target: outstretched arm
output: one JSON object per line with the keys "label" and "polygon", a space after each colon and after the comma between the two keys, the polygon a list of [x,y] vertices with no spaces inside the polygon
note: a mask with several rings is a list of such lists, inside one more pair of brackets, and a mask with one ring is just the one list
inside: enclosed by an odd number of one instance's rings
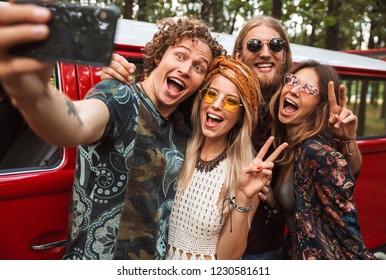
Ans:
{"label": "outstretched arm", "polygon": [[32,5],[21,5],[11,4],[0,8],[0,79],[6,92],[10,97],[14,106],[19,109],[32,129],[45,140],[57,146],[72,146],[83,143],[89,143],[98,140],[102,135],[108,119],[109,113],[107,108],[100,100],[90,100],[74,103],[61,93],[51,84],[50,80],[54,65],[29,58],[11,56],[7,53],[10,48],[19,44],[44,40],[49,34],[49,30],[46,24],[49,20],[51,14],[48,9]]}
{"label": "outstretched arm", "polygon": [[328,88],[328,97],[330,108],[330,116],[329,120],[330,130],[333,136],[335,137],[339,151],[343,154],[354,174],[358,174],[362,165],[362,156],[356,141],[356,133],[358,122],[357,118],[346,106],[345,86],[340,84],[339,91],[339,105],[335,99],[334,83],[329,81]]}
{"label": "outstretched arm", "polygon": [[243,169],[239,177],[238,186],[236,190],[235,197],[231,202],[231,210],[229,214],[228,219],[224,224],[217,245],[217,259],[239,259],[245,251],[250,225],[259,203],[258,192],[268,192],[267,183],[270,181],[274,164],[273,162],[282,151],[287,147],[287,142],[281,145],[264,161],[262,160],[267,152],[275,137],[270,137],[261,149],[256,157],[249,166]]}

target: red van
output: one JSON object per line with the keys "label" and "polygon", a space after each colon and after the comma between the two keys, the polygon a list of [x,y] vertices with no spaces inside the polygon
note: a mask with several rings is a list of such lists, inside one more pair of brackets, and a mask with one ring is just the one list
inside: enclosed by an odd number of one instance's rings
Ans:
{"label": "red van", "polygon": [[[61,259],[65,249],[69,205],[75,162],[75,149],[54,147],[39,138],[30,130],[17,110],[12,107],[4,91],[0,88],[0,226],[0,259]],[[359,178],[355,195],[358,205],[361,225],[366,244],[373,251],[386,251],[386,169],[383,165],[386,161],[386,142],[385,117],[381,117],[382,110],[386,107],[386,62],[361,56],[292,44],[294,61],[299,61],[310,58],[315,59],[335,67],[340,74],[348,88],[348,94],[350,105],[357,115],[365,112],[363,119],[363,130],[357,140],[363,156],[363,167]],[[153,24],[127,20],[119,20],[116,38],[116,51],[137,65],[136,79],[143,79],[143,70],[141,49],[152,37],[157,27]],[[51,79],[53,83],[73,100],[82,99],[90,87],[100,80],[101,68],[62,63],[58,63]],[[215,33],[218,39],[231,54],[235,36]],[[377,93],[375,102],[373,94]]]}

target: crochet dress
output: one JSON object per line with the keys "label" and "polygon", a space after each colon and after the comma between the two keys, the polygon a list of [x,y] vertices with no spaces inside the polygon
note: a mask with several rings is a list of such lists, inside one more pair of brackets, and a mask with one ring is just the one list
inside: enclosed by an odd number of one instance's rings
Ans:
{"label": "crochet dress", "polygon": [[216,259],[216,249],[219,236],[222,226],[220,222],[221,218],[221,211],[218,206],[218,200],[226,174],[227,160],[223,160],[212,170],[207,172],[195,169],[192,179],[184,192],[177,190],[170,218],[169,229],[168,249],[166,259],[173,260],[185,260]]}

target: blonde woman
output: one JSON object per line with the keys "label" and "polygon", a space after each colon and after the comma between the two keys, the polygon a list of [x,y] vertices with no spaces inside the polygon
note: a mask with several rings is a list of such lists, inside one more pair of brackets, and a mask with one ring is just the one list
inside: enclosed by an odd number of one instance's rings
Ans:
{"label": "blonde woman", "polygon": [[256,156],[250,139],[258,120],[257,114],[261,99],[260,87],[255,75],[247,66],[240,62],[221,56],[214,59],[193,106],[192,115],[193,132],[188,144],[184,162],[179,179],[177,191],[170,218],[168,246],[166,259],[239,259],[245,250],[250,223],[260,200],[265,198],[264,193],[268,190],[265,186],[271,178],[273,161],[286,145],[282,145],[264,161],[262,160],[273,140],[272,136]]}

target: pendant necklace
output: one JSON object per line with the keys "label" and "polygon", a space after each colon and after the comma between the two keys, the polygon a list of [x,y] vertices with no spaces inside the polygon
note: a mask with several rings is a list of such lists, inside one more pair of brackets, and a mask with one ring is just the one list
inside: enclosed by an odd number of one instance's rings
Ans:
{"label": "pendant necklace", "polygon": [[147,96],[148,96],[148,95],[144,88],[142,84],[142,82],[138,82],[139,85],[142,92]]}

